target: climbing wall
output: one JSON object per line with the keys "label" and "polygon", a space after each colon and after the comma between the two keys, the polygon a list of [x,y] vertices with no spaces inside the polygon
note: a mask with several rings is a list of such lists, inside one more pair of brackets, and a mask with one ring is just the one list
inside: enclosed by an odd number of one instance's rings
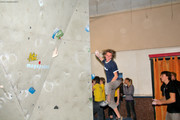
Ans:
{"label": "climbing wall", "polygon": [[89,26],[89,0],[10,0],[1,0],[0,3],[0,76],[0,120],[77,120],[92,120],[91,82],[90,77],[91,72]]}

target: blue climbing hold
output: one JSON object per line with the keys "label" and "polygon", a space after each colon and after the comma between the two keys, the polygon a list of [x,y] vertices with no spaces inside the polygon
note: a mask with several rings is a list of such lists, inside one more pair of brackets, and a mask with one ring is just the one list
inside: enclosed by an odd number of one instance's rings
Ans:
{"label": "blue climbing hold", "polygon": [[88,24],[85,28],[86,32],[90,32],[89,26]]}
{"label": "blue climbing hold", "polygon": [[95,78],[95,74],[91,74],[91,79],[93,80]]}
{"label": "blue climbing hold", "polygon": [[32,86],[30,89],[29,87],[29,92],[32,94],[34,94],[35,90],[36,91]]}

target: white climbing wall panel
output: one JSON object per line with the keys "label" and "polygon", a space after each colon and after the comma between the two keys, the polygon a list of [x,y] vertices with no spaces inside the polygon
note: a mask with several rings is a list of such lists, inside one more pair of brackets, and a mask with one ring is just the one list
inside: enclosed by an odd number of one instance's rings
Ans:
{"label": "white climbing wall panel", "polygon": [[[90,76],[91,72],[90,45],[89,31],[87,27],[89,24],[89,0],[1,0],[0,3],[0,76],[0,120],[92,120],[91,82]],[[52,57],[53,52],[56,47],[59,54],[55,57]],[[64,33],[58,36],[59,32],[55,34],[54,31],[58,29]],[[54,40],[52,37],[54,33]]]}

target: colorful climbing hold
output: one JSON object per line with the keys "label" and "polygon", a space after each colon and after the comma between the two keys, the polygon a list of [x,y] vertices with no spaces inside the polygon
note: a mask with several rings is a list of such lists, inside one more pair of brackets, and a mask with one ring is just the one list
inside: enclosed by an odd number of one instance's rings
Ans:
{"label": "colorful climbing hold", "polygon": [[56,28],[53,33],[52,37],[54,40],[55,35],[58,39],[61,39],[62,38],[64,34],[62,30],[60,30],[57,28]]}
{"label": "colorful climbing hold", "polygon": [[89,26],[88,24],[85,28],[86,32],[90,32]]}
{"label": "colorful climbing hold", "polygon": [[64,32],[63,34],[62,30],[59,30],[56,35],[57,38],[60,39],[61,39],[62,36],[63,38]]}
{"label": "colorful climbing hold", "polygon": [[95,74],[91,74],[91,79],[93,80],[95,78]]}
{"label": "colorful climbing hold", "polygon": [[33,61],[39,60],[37,58],[37,54],[35,54],[34,52],[29,54],[29,58],[26,58],[30,61],[28,62]]}
{"label": "colorful climbing hold", "polygon": [[29,87],[29,92],[32,94],[34,94],[35,90],[36,91],[32,86],[30,89]]}

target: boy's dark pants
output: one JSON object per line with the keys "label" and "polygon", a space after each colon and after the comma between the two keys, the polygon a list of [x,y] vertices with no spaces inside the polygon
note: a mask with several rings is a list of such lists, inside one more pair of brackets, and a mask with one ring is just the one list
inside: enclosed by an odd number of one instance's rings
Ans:
{"label": "boy's dark pants", "polygon": [[97,112],[97,120],[104,120],[104,110],[101,106],[100,108],[100,103],[102,102],[93,102],[93,114],[95,115]]}

